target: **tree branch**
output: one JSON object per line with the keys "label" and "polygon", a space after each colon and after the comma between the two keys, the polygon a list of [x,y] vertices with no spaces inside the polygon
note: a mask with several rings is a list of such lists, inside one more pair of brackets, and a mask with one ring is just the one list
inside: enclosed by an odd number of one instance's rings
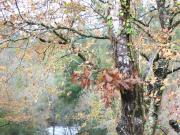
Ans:
{"label": "tree branch", "polygon": [[46,25],[43,23],[39,23],[30,21],[26,21],[27,24],[32,25],[36,25],[41,26],[47,29],[48,30],[52,30],[53,33],[58,37],[64,41],[64,43],[67,43],[68,41],[69,40],[64,37],[63,36],[62,34],[58,33],[54,27]]}
{"label": "tree branch", "polygon": [[43,39],[43,38],[38,37],[38,39],[42,42],[47,43],[51,43],[53,41]]}
{"label": "tree branch", "polygon": [[111,39],[107,36],[101,36],[89,35],[82,33],[77,30],[71,28],[59,26],[55,29],[59,30],[57,29],[68,30],[81,36],[86,38],[90,38],[103,39]]}
{"label": "tree branch", "polygon": [[175,72],[179,70],[180,70],[180,67],[179,67],[175,69],[173,69],[173,70],[166,73],[167,75]]}
{"label": "tree branch", "polygon": [[176,15],[180,14],[180,11],[178,11],[174,13],[170,19],[170,23],[171,25],[173,21],[176,16]]}
{"label": "tree branch", "polygon": [[157,10],[157,8],[153,7],[152,9],[140,16],[140,18],[145,16],[150,13]]}
{"label": "tree branch", "polygon": [[154,60],[157,56],[158,52],[158,50],[154,50],[153,49],[154,53],[152,53],[151,57],[150,57],[147,65],[143,75],[142,76],[143,80],[147,80],[146,79],[152,69],[153,63],[154,65]]}
{"label": "tree branch", "polygon": [[52,30],[55,35],[64,41],[64,44],[68,42],[68,38],[67,40],[62,34],[57,32],[56,30]]}
{"label": "tree branch", "polygon": [[106,21],[107,19],[107,17],[108,15],[105,16],[99,12],[94,8],[92,4],[90,6],[94,12]]}
{"label": "tree branch", "polygon": [[142,57],[143,57],[147,60],[145,61],[149,61],[148,55],[147,57],[146,54],[142,53],[140,53]]}
{"label": "tree branch", "polygon": [[161,128],[163,127],[159,127],[159,128],[165,135],[169,135],[164,131],[165,130]]}
{"label": "tree branch", "polygon": [[144,32],[146,33],[144,34],[146,34],[151,38],[154,40],[155,40],[153,36],[149,33],[149,31],[145,29],[141,26],[138,24],[134,22],[133,21],[134,24]]}
{"label": "tree branch", "polygon": [[147,25],[148,27],[153,18],[153,15],[148,22]]}
{"label": "tree branch", "polygon": [[[86,60],[85,56],[81,55],[83,54],[79,52],[78,54],[77,52],[77,56],[82,59],[83,62],[87,61]],[[60,57],[60,59],[61,59],[68,56],[76,54],[75,52],[72,52],[68,53]]]}
{"label": "tree branch", "polygon": [[180,24],[180,20],[177,21],[173,24],[172,24],[170,28],[172,29],[172,31]]}
{"label": "tree branch", "polygon": [[146,27],[149,26],[147,24],[135,18],[132,19],[136,22],[137,22]]}
{"label": "tree branch", "polygon": [[59,33],[55,30],[67,30],[79,35],[80,36],[87,38],[103,39],[111,39],[107,36],[103,36],[89,35],[79,32],[79,31],[72,28],[70,28],[63,26],[58,26],[55,28],[56,27],[46,25],[42,23],[33,22],[27,21],[26,23],[30,25],[37,25],[45,27],[47,30],[52,30],[53,33],[66,42],[68,42],[68,40],[64,38],[62,34]]}
{"label": "tree branch", "polygon": [[17,0],[15,0],[15,4],[17,8],[19,15],[20,16],[22,20],[24,20],[23,16],[21,14],[18,4]]}
{"label": "tree branch", "polygon": [[26,37],[17,39],[13,39],[9,38],[11,39],[6,39],[0,42],[0,45],[7,42],[14,42],[22,40],[25,40],[29,38],[30,37]]}
{"label": "tree branch", "polygon": [[101,2],[105,4],[106,2],[107,4],[107,1],[99,0]]}

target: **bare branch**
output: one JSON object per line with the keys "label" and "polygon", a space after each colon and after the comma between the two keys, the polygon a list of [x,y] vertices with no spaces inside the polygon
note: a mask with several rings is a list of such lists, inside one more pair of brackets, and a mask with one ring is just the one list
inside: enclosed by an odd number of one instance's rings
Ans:
{"label": "bare branch", "polygon": [[170,74],[180,70],[180,67],[177,67],[177,68],[170,71],[165,74]]}
{"label": "bare branch", "polygon": [[132,19],[136,22],[137,22],[146,27],[149,26],[147,24],[135,18]]}
{"label": "bare branch", "polygon": [[86,61],[86,58],[80,53],[78,53],[78,56],[84,61]]}
{"label": "bare branch", "polygon": [[107,36],[102,36],[90,35],[79,32],[79,31],[72,28],[70,28],[63,26],[58,26],[55,28],[56,27],[46,25],[42,23],[32,22],[28,21],[25,23],[28,23],[30,25],[37,25],[42,26],[49,30],[52,30],[53,33],[66,42],[68,42],[68,40],[67,39],[63,37],[64,36],[56,31],[57,30],[67,30],[79,35],[80,36],[87,38],[103,39],[111,39]]}
{"label": "bare branch", "polygon": [[103,39],[109,39],[109,37],[107,36],[101,36],[89,35],[82,33],[74,29],[66,27],[58,26],[57,29],[69,30],[70,31],[79,35],[83,37],[90,38]]}
{"label": "bare branch", "polygon": [[153,7],[152,9],[140,16],[140,18],[141,18],[152,12],[157,10],[157,8]]}
{"label": "bare branch", "polygon": [[154,59],[157,57],[158,51],[159,50],[154,50],[154,52],[149,59],[148,63],[144,72],[143,77],[142,75],[143,80],[146,80],[146,78],[149,74],[151,70],[154,63]]}
{"label": "bare branch", "polygon": [[147,24],[149,27],[149,25],[153,18],[153,15],[148,22]]}
{"label": "bare branch", "polygon": [[170,28],[172,29],[170,30],[174,30],[180,23],[180,20],[177,21],[173,24],[172,24]]}
{"label": "bare branch", "polygon": [[[60,59],[64,58],[71,55],[76,54],[75,52],[72,52],[68,53],[60,57]],[[81,58],[85,63],[86,59],[82,54],[83,53],[77,53],[77,56]],[[59,59],[58,58],[58,60],[59,60]]]}
{"label": "bare branch", "polygon": [[163,127],[159,127],[159,128],[165,135],[169,135],[164,131],[165,130],[161,128]]}
{"label": "bare branch", "polygon": [[179,14],[180,14],[180,11],[178,11],[174,13],[170,19],[170,23],[171,25],[175,17]]}
{"label": "bare branch", "polygon": [[146,33],[144,34],[146,34],[151,38],[154,40],[155,40],[153,36],[151,35],[149,31],[144,28],[135,22],[133,22],[134,24],[144,32]]}
{"label": "bare branch", "polygon": [[98,11],[91,5],[90,6],[97,15],[98,15],[106,21],[107,20],[107,16],[109,15],[105,16]]}
{"label": "bare branch", "polygon": [[21,40],[25,40],[29,38],[30,37],[26,37],[17,39],[13,39],[9,38],[11,39],[6,39],[0,42],[0,45],[7,42],[16,42]]}
{"label": "bare branch", "polygon": [[29,37],[27,40],[27,43],[24,49],[23,48],[24,51],[22,55],[18,64],[14,70],[9,76],[10,77],[7,77],[6,81],[5,79],[5,83],[6,83],[11,80],[14,75],[17,71],[17,70],[22,64],[26,51],[29,45]]}
{"label": "bare branch", "polygon": [[142,57],[143,57],[147,60],[145,61],[149,61],[149,59],[147,55],[143,53],[140,53]]}
{"label": "bare branch", "polygon": [[149,25],[153,18],[153,15],[147,23],[140,20],[136,18],[135,19],[132,15],[130,16],[134,19],[132,20],[146,27],[149,27]]}
{"label": "bare branch", "polygon": [[105,4],[106,3],[108,2],[103,0],[102,0],[98,0],[101,2]]}
{"label": "bare branch", "polygon": [[19,16],[20,16],[23,21],[24,19],[22,15],[21,16],[20,8],[19,8],[17,0],[15,0],[15,4],[18,10]]}
{"label": "bare branch", "polygon": [[47,29],[48,30],[52,30],[53,33],[58,37],[64,41],[63,43],[67,43],[68,42],[68,38],[67,40],[61,33],[58,33],[54,27],[46,25],[43,23],[39,23],[30,21],[26,21],[27,24],[32,25],[36,25],[41,26]]}
{"label": "bare branch", "polygon": [[58,37],[63,40],[64,40],[64,44],[68,42],[68,38],[67,40],[61,33],[59,33],[55,30],[53,30],[53,33]]}

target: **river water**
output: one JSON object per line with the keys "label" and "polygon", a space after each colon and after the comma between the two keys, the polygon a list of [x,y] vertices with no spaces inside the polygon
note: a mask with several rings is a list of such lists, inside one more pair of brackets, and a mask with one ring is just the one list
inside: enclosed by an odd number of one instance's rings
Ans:
{"label": "river water", "polygon": [[[54,131],[55,134],[54,135],[76,135],[78,132],[78,128],[76,127],[69,127],[55,126],[55,133]],[[50,127],[46,130],[48,130],[49,135],[53,135],[53,131],[53,127]]]}

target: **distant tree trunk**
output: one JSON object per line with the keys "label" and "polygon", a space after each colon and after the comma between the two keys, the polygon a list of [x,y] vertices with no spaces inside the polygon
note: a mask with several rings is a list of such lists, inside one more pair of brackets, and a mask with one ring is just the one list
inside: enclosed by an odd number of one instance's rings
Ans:
{"label": "distant tree trunk", "polygon": [[[158,117],[159,112],[159,108],[161,100],[163,91],[161,90],[160,90],[163,85],[163,80],[167,77],[168,73],[169,59],[166,58],[162,56],[158,53],[156,58],[153,62],[153,72],[155,77],[157,78],[155,83],[154,83],[152,87],[154,89],[151,91],[151,95],[152,93],[154,97],[159,97],[160,99],[160,101],[156,103],[154,98],[150,99],[149,109],[148,112],[147,116],[147,120],[145,124],[145,131],[147,135],[154,135],[155,133]],[[166,0],[156,0],[157,7],[159,16],[159,20],[161,27],[160,31],[164,32],[164,35],[166,35],[166,39],[165,37],[163,41],[160,41],[164,44],[165,44],[171,41],[171,37],[169,33],[169,36],[167,33],[171,31],[172,20],[171,15],[172,16],[166,7]]]}
{"label": "distant tree trunk", "polygon": [[53,134],[54,135],[55,135],[56,121],[56,100],[54,96],[51,96],[51,102],[52,100],[51,106],[51,110],[52,120]]}
{"label": "distant tree trunk", "polygon": [[53,125],[53,135],[55,135],[55,125]]}
{"label": "distant tree trunk", "polygon": [[[118,125],[116,129],[118,134],[121,135],[142,135],[143,133],[143,125],[142,96],[143,98],[142,91],[142,87],[137,85],[133,89],[128,91],[124,90],[121,90],[122,104],[121,117],[118,123]],[[115,40],[113,40],[114,48],[114,52],[116,65],[120,72],[126,74],[130,77],[133,73],[134,69],[136,69],[136,65],[132,59],[131,52],[130,38],[130,34],[127,30],[131,27],[129,22],[130,16],[130,0],[121,0],[121,4],[120,11],[122,13],[119,19],[120,24],[120,28],[123,28],[120,35],[115,38],[111,38]]]}

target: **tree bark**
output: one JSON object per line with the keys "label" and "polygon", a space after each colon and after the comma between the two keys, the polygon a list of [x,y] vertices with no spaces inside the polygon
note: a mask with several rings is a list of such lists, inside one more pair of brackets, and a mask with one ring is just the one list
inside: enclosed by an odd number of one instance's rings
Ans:
{"label": "tree bark", "polygon": [[[137,85],[133,89],[128,91],[126,90],[121,90],[122,104],[121,117],[119,121],[116,129],[118,134],[121,135],[142,135],[143,133],[143,125],[142,96],[143,98],[142,91],[142,87]],[[114,52],[116,65],[120,72],[127,75],[129,78],[133,74],[133,70],[136,68],[135,64],[132,59],[131,54],[130,38],[130,34],[127,30],[131,27],[129,22],[130,16],[130,0],[121,0],[120,3],[121,1],[120,11],[122,14],[119,18],[120,25],[121,29],[121,35],[117,36],[115,41],[113,41],[114,45]]]}
{"label": "tree bark", "polygon": [[[147,119],[145,125],[145,131],[147,135],[154,135],[155,133],[158,117],[158,113],[161,100],[162,96],[162,90],[160,90],[163,85],[163,80],[167,77],[168,73],[169,59],[163,57],[158,54],[157,53],[158,58],[154,61],[153,62],[153,71],[154,75],[157,79],[157,80],[153,85],[153,91],[152,89],[151,94],[152,92],[154,97],[160,97],[160,102],[156,103],[154,98],[150,99],[149,110],[148,109]],[[171,15],[167,8],[166,7],[166,0],[156,0],[157,7],[159,15],[159,21],[161,26],[161,30],[165,32],[164,34],[170,31],[171,27],[172,20],[171,19]],[[169,37],[167,37],[166,41],[163,41],[163,44],[165,44],[171,41],[171,37],[169,33]],[[155,94],[156,92],[156,96]]]}

